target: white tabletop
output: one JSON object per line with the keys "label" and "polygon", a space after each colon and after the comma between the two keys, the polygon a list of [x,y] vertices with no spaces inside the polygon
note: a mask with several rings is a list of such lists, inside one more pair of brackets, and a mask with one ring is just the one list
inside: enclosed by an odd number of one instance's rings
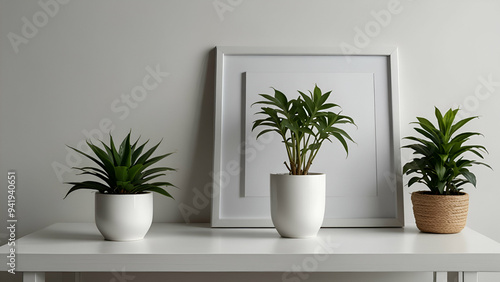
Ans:
{"label": "white tabletop", "polygon": [[[281,239],[275,229],[267,228],[213,229],[207,224],[190,224],[154,223],[144,240],[128,242],[104,241],[93,223],[57,223],[17,240],[16,270],[33,272],[68,271],[76,272],[91,271],[110,271],[117,270],[153,272],[158,271],[218,271],[222,272],[243,271],[290,271],[294,265],[309,265],[312,271],[331,272],[426,271],[500,271],[500,243],[468,228],[457,234],[444,235],[420,233],[415,227],[395,228],[322,228],[317,237],[310,239]],[[8,246],[3,245],[0,249],[0,270],[6,270]]]}

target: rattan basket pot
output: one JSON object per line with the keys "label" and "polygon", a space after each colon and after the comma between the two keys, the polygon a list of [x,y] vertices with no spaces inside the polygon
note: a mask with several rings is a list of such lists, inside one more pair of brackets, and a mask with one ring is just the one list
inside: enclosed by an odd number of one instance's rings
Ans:
{"label": "rattan basket pot", "polygon": [[465,227],[468,213],[469,197],[468,193],[462,193],[459,195],[436,195],[426,191],[412,192],[411,198],[413,206],[413,210],[417,227],[421,232],[446,234],[459,233]]}

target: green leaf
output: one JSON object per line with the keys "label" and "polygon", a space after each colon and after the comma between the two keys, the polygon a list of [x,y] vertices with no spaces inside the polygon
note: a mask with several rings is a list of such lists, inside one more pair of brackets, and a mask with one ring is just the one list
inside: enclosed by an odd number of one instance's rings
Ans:
{"label": "green leaf", "polygon": [[433,147],[429,147],[421,144],[409,144],[411,145],[406,145],[401,148],[407,148],[412,149],[414,150],[414,154],[420,154],[422,155],[430,158],[433,154],[433,152],[436,152]]}
{"label": "green leaf", "polygon": [[117,181],[126,181],[129,179],[128,176],[128,167],[124,166],[119,166],[114,168],[115,174],[115,178],[116,176]]}
{"label": "green leaf", "polygon": [[93,181],[85,181],[83,182],[66,182],[66,184],[70,184],[74,185],[67,193],[64,198],[65,198],[71,193],[77,190],[84,189],[96,190],[102,192],[108,190],[108,187],[101,183]]}
{"label": "green leaf", "polygon": [[95,158],[77,149],[70,146],[66,146],[73,150],[81,154],[90,159],[97,164],[107,172],[106,167],[102,162]]}
{"label": "green leaf", "polygon": [[280,104],[279,100],[274,97],[271,96],[267,94],[258,94],[262,97],[268,100],[269,101],[260,101],[253,103],[256,104],[268,104],[273,105],[279,108]]}
{"label": "green leaf", "polygon": [[322,104],[320,108],[318,109],[320,110],[324,110],[332,108],[339,107],[337,104],[331,103],[325,103],[327,104]]}
{"label": "green leaf", "polygon": [[409,187],[416,183],[421,182],[421,177],[412,177],[408,182],[408,187]]}
{"label": "green leaf", "polygon": [[[290,165],[284,162],[288,170],[293,174],[302,174],[307,172],[323,141],[326,140],[332,141],[332,137],[337,138],[348,153],[347,141],[354,142],[350,135],[343,129],[333,126],[344,124],[354,124],[353,118],[328,111],[329,109],[340,106],[336,104],[328,102],[332,91],[327,92],[323,94],[316,84],[313,92],[308,91],[308,94],[298,90],[299,96],[295,99],[288,100],[285,94],[274,88],[274,97],[267,94],[258,94],[262,99],[251,105],[261,105],[261,110],[255,114],[261,116],[253,122],[252,131],[261,126],[262,128],[257,135],[257,138],[264,134],[271,132],[275,132],[279,134],[285,147],[288,159]],[[314,150],[314,156],[311,150]]]}
{"label": "green leaf", "polygon": [[483,152],[487,153],[486,148],[480,145],[465,145],[469,138],[481,134],[474,132],[468,132],[460,133],[454,136],[462,126],[476,117],[462,119],[453,124],[458,113],[458,109],[449,109],[443,117],[440,110],[435,107],[435,114],[438,125],[437,129],[429,120],[417,116],[417,124],[421,127],[414,129],[424,137],[420,138],[410,136],[403,139],[415,142],[404,146],[402,148],[412,149],[415,158],[403,166],[403,173],[407,175],[414,174],[418,175],[410,179],[412,185],[417,182],[425,183],[433,193],[444,194],[454,194],[461,190],[460,187],[468,183],[475,185],[476,181],[475,175],[466,168],[476,165],[483,165],[489,167],[488,165],[474,160],[465,159],[466,154],[471,154],[483,160]]}
{"label": "green leaf", "polygon": [[107,171],[109,175],[113,175],[114,168],[113,159],[112,161],[109,157],[103,150],[89,142],[87,142],[88,145],[94,153],[104,165],[104,169]]}
{"label": "green leaf", "polygon": [[154,152],[158,147],[160,145],[161,141],[156,145],[154,146],[141,156],[138,159],[136,163],[139,164],[144,164]]}
{"label": "green leaf", "polygon": [[[329,91],[321,95],[321,97],[319,101],[319,105],[322,106],[324,106],[326,102],[331,94],[331,91]],[[335,104],[330,104],[333,105]]]}
{"label": "green leaf", "polygon": [[157,167],[159,168],[154,168],[147,170],[143,172],[142,173],[142,177],[144,177],[157,173],[167,171],[175,171],[175,169],[167,167]]}
{"label": "green leaf", "polygon": [[[99,167],[75,167],[74,169],[80,171],[79,175],[92,176],[104,182],[88,181],[74,182],[66,183],[73,185],[66,195],[80,189],[87,189],[96,190],[102,193],[136,193],[136,190],[149,187],[166,186],[174,186],[167,182],[158,182],[154,184],[148,184],[145,182],[166,174],[158,173],[161,172],[175,169],[164,167],[151,168],[145,171],[143,170],[170,155],[171,153],[153,157],[152,155],[161,142],[143,154],[142,153],[148,140],[143,145],[138,145],[139,138],[132,145],[130,141],[131,132],[130,131],[121,143],[119,151],[117,151],[112,135],[110,135],[110,146],[99,140],[104,149],[102,149],[88,141],[87,144],[96,157],[94,157],[81,151],[69,146],[68,147],[72,149],[95,162]],[[145,185],[154,185],[152,186],[143,186]]]}
{"label": "green leaf", "polygon": [[317,84],[314,89],[314,94],[313,99],[315,102],[315,106],[318,107],[319,107],[319,106],[321,99],[322,93],[319,87],[317,87]]}
{"label": "green leaf", "polygon": [[445,182],[439,182],[437,185],[437,190],[441,195],[445,193],[444,192],[446,185],[445,187]]}
{"label": "green leaf", "polygon": [[146,168],[155,163],[156,163],[161,160],[174,153],[169,153],[155,157],[152,158],[146,161],[143,165],[144,168]]}
{"label": "green leaf", "polygon": [[435,168],[436,172],[437,175],[439,180],[443,180],[446,172],[446,168],[442,165],[440,164],[436,164]]}
{"label": "green leaf", "polygon": [[67,196],[71,193],[75,191],[84,189],[91,190],[96,190],[102,192],[106,191],[104,190],[100,190],[92,188],[84,187],[76,185],[71,188],[70,189],[64,197],[64,199],[68,197]]}
{"label": "green leaf", "polygon": [[140,191],[150,191],[155,192],[168,197],[173,199],[173,196],[170,194],[165,190],[159,187],[154,187],[156,186],[151,185]]}
{"label": "green leaf", "polygon": [[268,129],[260,131],[256,137],[257,138],[258,138],[262,135],[269,132],[275,132],[280,133],[280,131],[276,129]]}
{"label": "green leaf", "polygon": [[431,122],[424,118],[418,117],[417,116],[417,120],[420,122],[418,124],[426,131],[427,131],[430,133],[437,133],[439,134],[440,132]]}
{"label": "green leaf", "polygon": [[120,165],[121,163],[121,159],[120,155],[117,150],[112,137],[110,133],[110,146],[109,146],[111,150],[113,158],[112,158],[115,165]]}
{"label": "green leaf", "polygon": [[128,194],[132,194],[135,188],[135,186],[128,181],[118,181],[117,184],[119,193]]}
{"label": "green leaf", "polygon": [[112,160],[112,161],[114,165],[118,165],[118,164],[114,162],[114,158],[113,153],[110,147],[106,145],[103,141],[99,140],[99,141],[103,146],[104,147],[109,159]]}
{"label": "green leaf", "polygon": [[122,143],[120,147],[121,161],[120,165],[123,166],[130,167],[132,163],[132,155],[130,141],[130,133],[129,133]]}
{"label": "green leaf", "polygon": [[[109,181],[109,177],[100,173],[90,171],[86,170],[82,170],[82,172],[77,175],[91,175],[96,177],[102,180],[108,184],[109,185],[111,185],[111,182]],[[74,169],[78,169],[80,170],[82,169],[76,168]]]}
{"label": "green leaf", "polygon": [[479,117],[476,116],[467,118],[464,119],[459,121],[451,127],[451,134],[455,133],[455,132],[467,123],[472,120],[477,118]]}
{"label": "green leaf", "polygon": [[143,176],[142,176],[140,180],[133,181],[135,182],[133,183],[140,185],[145,184],[149,181],[159,177],[162,176],[167,175],[165,174],[153,174],[147,177]]}
{"label": "green leaf", "polygon": [[[136,151],[135,150],[140,138],[140,135],[138,138],[131,147],[132,151]],[[129,135],[131,132],[130,130],[130,132]]]}
{"label": "green leaf", "polygon": [[[304,109],[309,113],[307,114],[312,115],[314,112],[314,103],[312,99],[307,95],[304,93],[299,91],[299,92],[303,99],[305,103],[304,104]],[[311,92],[311,97],[313,96]]]}
{"label": "green leaf", "polygon": [[288,101],[285,95],[281,92],[275,89],[275,97],[279,104],[278,104],[281,109],[286,109],[288,104]]}
{"label": "green leaf", "polygon": [[333,134],[333,132],[341,134],[343,136],[352,142],[354,142],[354,141],[347,132],[339,128],[335,127],[332,127],[327,130],[328,132],[332,132]]}
{"label": "green leaf", "polygon": [[342,135],[338,133],[334,132],[332,132],[332,135],[341,143],[343,147],[346,152],[347,156],[348,154],[348,146],[346,141]]}
{"label": "green leaf", "polygon": [[135,179],[136,175],[140,173],[144,168],[144,165],[140,164],[138,164],[133,166],[128,169],[128,180],[132,180]]}
{"label": "green leaf", "polygon": [[466,169],[462,169],[460,172],[460,174],[464,176],[470,184],[471,183],[475,188],[476,184],[476,179],[475,175],[468,170]]}
{"label": "green leaf", "polygon": [[145,147],[145,146],[149,141],[148,139],[146,142],[141,145],[132,153],[132,156],[131,161],[133,165],[137,164],[137,160],[141,155],[142,152]]}
{"label": "green leaf", "polygon": [[435,113],[436,119],[438,122],[439,130],[444,133],[445,131],[446,133],[444,119],[440,111],[436,106],[435,108]]}
{"label": "green leaf", "polygon": [[[429,132],[424,130],[420,128],[414,128],[414,130],[415,130],[421,134],[425,137],[429,139],[435,144],[439,145],[441,142],[438,135],[437,137],[435,133],[434,135],[434,132]],[[410,137],[406,138],[407,139]]]}
{"label": "green leaf", "polygon": [[312,145],[311,143],[307,149],[310,150],[316,150],[320,149],[321,145],[322,144],[313,143]]}

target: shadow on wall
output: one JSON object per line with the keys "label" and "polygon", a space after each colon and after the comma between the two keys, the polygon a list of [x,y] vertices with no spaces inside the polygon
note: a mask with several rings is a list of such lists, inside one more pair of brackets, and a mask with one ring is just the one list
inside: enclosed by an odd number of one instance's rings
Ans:
{"label": "shadow on wall", "polygon": [[210,222],[210,214],[212,186],[213,156],[214,140],[214,127],[215,83],[216,53],[215,48],[208,52],[204,70],[200,79],[203,86],[201,89],[201,109],[199,109],[199,122],[194,136],[195,144],[191,170],[186,173],[191,176],[187,181],[184,189],[190,190],[185,192],[185,197],[179,199],[178,208],[185,223],[206,222]]}

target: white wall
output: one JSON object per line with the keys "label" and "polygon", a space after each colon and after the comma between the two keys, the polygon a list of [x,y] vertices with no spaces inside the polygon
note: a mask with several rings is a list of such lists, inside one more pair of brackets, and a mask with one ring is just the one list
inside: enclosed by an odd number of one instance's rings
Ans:
{"label": "white wall", "polygon": [[[111,123],[116,136],[123,136],[131,127],[135,136],[141,135],[157,143],[163,137],[162,152],[177,151],[161,164],[176,166],[180,170],[167,178],[182,189],[173,191],[176,201],[156,196],[155,201],[155,220],[163,222],[184,222],[177,206],[181,203],[192,205],[193,189],[210,182],[213,140],[214,57],[211,51],[217,45],[264,46],[338,46],[346,43],[361,49],[383,45],[398,46],[400,53],[401,135],[413,134],[409,123],[418,115],[431,117],[434,105],[444,109],[461,104],[467,115],[480,115],[481,119],[474,121],[470,128],[484,133],[485,138],[477,140],[490,150],[487,160],[496,170],[477,169],[478,189],[470,188],[471,200],[468,226],[500,242],[500,226],[496,215],[500,213],[498,179],[500,148],[500,135],[497,129],[500,113],[497,107],[500,103],[500,39],[498,35],[500,2],[492,0],[470,1],[436,1],[384,0],[372,1],[288,0],[126,1],[60,1],[68,4],[49,5],[50,14],[45,21],[43,3],[58,3],[53,0],[25,1],[0,0],[0,176],[0,215],[6,221],[6,176],[8,170],[16,170],[18,178],[17,196],[18,236],[24,235],[55,222],[93,221],[92,194],[87,192],[77,192],[66,199],[62,199],[69,186],[60,182],[53,168],[55,162],[66,165],[79,160],[68,154],[65,144],[74,146],[86,138],[85,132],[101,132],[99,123]],[[122,95],[128,95],[148,74],[147,67],[170,73],[164,77],[159,77],[157,85],[138,101],[132,100],[129,106],[120,101]],[[386,20],[363,41],[359,31],[371,26],[379,11],[388,9],[391,4],[392,17]],[[194,222],[209,222],[209,206],[190,218]],[[409,189],[405,188],[406,221],[413,222],[409,198]],[[400,275],[379,274],[380,281],[403,281]],[[366,275],[346,275],[343,281],[363,281]],[[429,275],[407,274],[404,281],[417,281]],[[500,275],[481,275],[485,281],[499,281]],[[72,172],[61,174],[64,181],[75,179]],[[7,233],[0,229],[0,242],[5,243]],[[30,29],[23,19],[38,25]],[[109,275],[103,273],[101,279],[110,281]],[[271,281],[273,277],[264,275],[260,279]],[[403,159],[408,159],[408,152],[403,151]],[[200,280],[193,274],[191,281]],[[484,80],[494,81],[485,86]],[[19,36],[12,42],[13,34]]]}

